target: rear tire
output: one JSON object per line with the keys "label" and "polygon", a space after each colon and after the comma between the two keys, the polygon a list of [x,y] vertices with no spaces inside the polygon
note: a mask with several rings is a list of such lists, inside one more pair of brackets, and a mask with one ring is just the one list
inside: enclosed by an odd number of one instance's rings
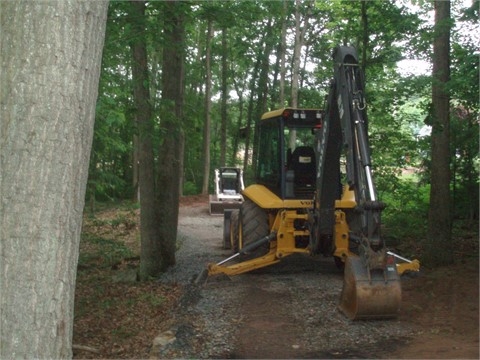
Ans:
{"label": "rear tire", "polygon": [[[268,219],[268,215],[265,210],[256,205],[253,201],[246,199],[243,203],[240,210],[240,228],[238,232],[241,236],[241,246],[242,248],[249,244],[266,236],[270,233]],[[249,253],[241,256],[244,259],[253,259],[264,255],[268,253],[270,248],[269,243],[265,244]]]}

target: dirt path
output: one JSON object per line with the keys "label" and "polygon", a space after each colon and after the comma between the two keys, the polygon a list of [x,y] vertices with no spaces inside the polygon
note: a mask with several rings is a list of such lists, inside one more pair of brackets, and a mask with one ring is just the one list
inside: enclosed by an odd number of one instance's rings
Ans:
{"label": "dirt path", "polygon": [[[160,350],[156,357],[235,358],[415,358],[445,359],[458,358],[479,359],[478,327],[478,266],[477,259],[452,267],[425,272],[421,277],[402,281],[403,294],[401,315],[396,320],[351,322],[335,309],[343,281],[331,259],[314,260],[303,256],[292,256],[273,266],[229,279],[221,276],[209,279],[203,289],[192,288],[186,293],[187,300],[178,310],[177,321],[171,332],[176,333],[176,340]],[[182,237],[182,246],[178,254],[179,265],[166,277],[186,284],[194,273],[181,275],[180,267],[198,273],[207,262],[216,262],[228,256],[229,252],[221,249],[222,217],[209,217],[206,204],[200,203],[181,208],[179,230]]]}
{"label": "dirt path", "polygon": [[397,357],[412,358],[427,358],[450,359],[456,358],[479,359],[479,285],[478,264],[476,260],[466,262],[449,267],[426,271],[423,276],[403,284],[403,308],[399,319],[416,324],[419,329],[418,334],[412,339],[397,353]]}

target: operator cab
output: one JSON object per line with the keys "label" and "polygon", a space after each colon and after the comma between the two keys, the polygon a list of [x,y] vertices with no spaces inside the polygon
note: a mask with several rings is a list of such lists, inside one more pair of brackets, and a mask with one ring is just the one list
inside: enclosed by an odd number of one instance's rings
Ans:
{"label": "operator cab", "polygon": [[282,199],[313,199],[314,195],[316,178],[316,160],[314,148],[314,130],[319,129],[322,123],[323,111],[318,109],[302,109],[286,108],[265,113],[262,117],[259,129],[259,144],[256,171],[256,180],[258,184],[262,184]]}

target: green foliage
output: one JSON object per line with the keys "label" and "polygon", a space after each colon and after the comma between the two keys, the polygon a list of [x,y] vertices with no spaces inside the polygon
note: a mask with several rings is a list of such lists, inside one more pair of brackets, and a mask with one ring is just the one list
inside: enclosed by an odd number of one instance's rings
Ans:
{"label": "green foliage", "polygon": [[199,193],[199,189],[197,185],[194,182],[188,181],[184,183],[184,187],[183,191],[184,195],[194,195]]}
{"label": "green foliage", "polygon": [[398,245],[402,243],[411,241],[418,242],[425,238],[427,226],[429,199],[429,186],[420,186],[416,181],[409,179],[396,181],[395,188],[382,194],[382,200],[388,205],[382,214],[382,221],[385,227],[384,234],[391,245]]}
{"label": "green foliage", "polygon": [[478,126],[476,119],[478,112],[459,105],[452,114],[451,121],[451,127],[452,139],[451,143],[452,165],[451,163],[454,210],[454,216],[457,218],[465,218],[469,219],[478,218],[479,188],[479,172],[480,158],[478,152],[479,147]]}
{"label": "green foliage", "polygon": [[101,237],[93,234],[85,233],[82,236],[82,241],[84,241],[89,251],[82,252],[79,257],[78,265],[79,269],[86,268],[91,266],[104,267],[108,268],[120,262],[124,259],[133,257],[134,255],[130,249],[122,243],[117,240]]}
{"label": "green foliage", "polygon": [[[392,237],[400,239],[412,232],[421,237],[426,220],[430,161],[430,142],[426,120],[430,106],[431,76],[399,76],[395,64],[403,58],[431,59],[432,27],[420,17],[431,11],[431,2],[418,2],[420,13],[414,14],[406,7],[398,3],[385,1],[317,1],[311,11],[301,62],[307,57],[308,66],[302,67],[299,107],[322,107],[333,72],[332,49],[340,43],[356,46],[366,73],[366,91],[369,129],[375,178],[380,196],[388,205],[383,218]],[[205,95],[205,37],[207,20],[211,19],[215,30],[212,46],[212,83],[211,170],[220,166],[222,50],[222,30],[227,28],[227,165],[242,166],[248,121],[254,124],[261,112],[277,106],[279,95],[279,60],[282,23],[286,24],[287,35],[285,93],[289,104],[293,43],[295,2],[287,1],[285,10],[282,1],[267,2],[263,1],[194,1],[182,3],[179,9],[185,17],[186,33],[185,44],[185,96],[183,111],[185,115],[181,128],[185,135],[184,170],[184,195],[198,194],[202,187],[204,153],[202,149]],[[104,200],[133,197],[133,140],[136,130],[133,116],[130,42],[136,37],[126,19],[126,2],[111,2],[103,60],[87,194],[90,198]],[[479,7],[473,6],[467,9],[456,9],[453,14],[456,22],[462,21],[452,35],[451,81],[448,88],[452,97],[451,144],[452,192],[456,218],[478,217],[478,115],[479,71],[478,44],[459,29],[466,25],[475,33]],[[163,32],[165,16],[163,2],[147,2],[147,23],[150,81],[149,85],[154,109],[155,129],[152,135],[157,153],[163,138],[173,135],[162,131],[167,117],[161,107],[163,47],[181,44],[166,44]],[[400,176],[405,168],[417,170],[419,176],[412,181]],[[252,168],[244,170],[245,184],[253,182]],[[259,65],[264,58],[266,77],[261,78]],[[309,2],[303,2],[300,15],[305,17]],[[261,96],[266,96],[264,109]]]}

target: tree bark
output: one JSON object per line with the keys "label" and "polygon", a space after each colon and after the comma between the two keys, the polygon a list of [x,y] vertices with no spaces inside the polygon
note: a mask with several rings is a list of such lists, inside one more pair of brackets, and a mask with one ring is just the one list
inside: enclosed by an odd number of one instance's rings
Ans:
{"label": "tree bark", "polygon": [[22,358],[58,359],[72,357],[73,307],[79,244],[97,95],[108,3],[104,1],[65,1],[48,2],[0,1],[1,53],[1,80],[0,185],[1,198],[0,213],[0,292],[1,296],[0,359]]}
{"label": "tree bark", "polygon": [[232,141],[232,149],[231,164],[236,166],[238,162],[237,157],[239,145],[241,128],[243,118],[244,108],[244,104],[243,93],[238,83],[234,80],[233,86],[234,86],[236,93],[238,97],[238,106],[239,112],[236,123],[234,135]]}
{"label": "tree bark", "polygon": [[130,21],[134,35],[132,39],[131,47],[133,59],[132,66],[132,75],[134,99],[138,132],[138,168],[140,201],[140,231],[141,243],[139,277],[142,281],[159,272],[158,260],[161,253],[161,247],[156,219],[155,183],[153,143],[154,127],[152,115],[153,111],[150,97],[146,39],[145,22],[145,1],[130,1]]}
{"label": "tree bark", "polygon": [[[252,121],[254,125],[257,119],[254,119],[254,105],[256,90],[257,80],[261,63],[261,47],[258,51],[257,58],[252,74],[249,84],[249,89],[250,93],[248,102],[247,115],[246,129],[245,134],[245,149],[243,162],[243,166],[244,174],[247,170],[250,162],[249,157],[252,127]],[[252,169],[252,173],[255,173],[255,163],[252,163],[253,167]]]}
{"label": "tree bark", "polygon": [[292,73],[291,94],[291,99],[290,103],[292,107],[296,108],[298,105],[298,97],[299,75],[301,50],[303,43],[301,28],[301,14],[300,12],[301,0],[295,0],[295,37],[293,57]]}
{"label": "tree bark", "polygon": [[179,182],[181,169],[180,164],[180,158],[183,133],[182,132],[184,88],[184,24],[181,1],[169,1],[164,4],[165,17],[164,32],[165,40],[168,45],[164,48],[162,66],[162,101],[161,112],[162,116],[161,125],[163,137],[159,153],[158,193],[157,197],[159,206],[157,222],[161,244],[161,253],[157,260],[161,271],[165,271],[170,266],[175,265],[175,255],[179,205]]}
{"label": "tree bark", "polygon": [[362,58],[361,63],[362,71],[364,75],[364,81],[366,81],[366,71],[367,57],[367,53],[369,42],[368,13],[367,8],[367,4],[368,6],[367,0],[362,0],[361,6],[362,38]]}
{"label": "tree bark", "polygon": [[220,154],[220,166],[226,166],[227,136],[227,111],[228,89],[227,85],[228,77],[228,70],[227,55],[228,51],[227,40],[227,36],[228,30],[226,26],[222,30],[222,64],[221,87],[221,131]]}
{"label": "tree bark", "polygon": [[435,17],[433,53],[432,117],[431,152],[432,161],[431,168],[431,183],[429,217],[429,228],[424,261],[431,265],[446,265],[453,262],[453,249],[451,239],[451,218],[450,209],[451,205],[450,182],[450,111],[449,107],[450,99],[447,86],[450,76],[450,1],[435,1]]}
{"label": "tree bark", "polygon": [[209,189],[210,158],[211,120],[211,76],[212,78],[211,69],[211,45],[213,34],[213,21],[209,18],[207,29],[206,42],[205,69],[206,73],[205,84],[205,119],[203,135],[203,179],[202,194],[207,196]]}
{"label": "tree bark", "polygon": [[295,38],[293,58],[292,73],[291,104],[291,106],[295,108],[298,107],[298,97],[300,72],[301,56],[301,50],[304,45],[305,35],[308,28],[308,21],[311,14],[311,10],[312,2],[308,1],[306,5],[306,13],[303,20],[303,28],[301,25],[301,9],[302,4],[301,0],[295,0]]}
{"label": "tree bark", "polygon": [[273,49],[273,45],[271,39],[271,35],[274,30],[272,23],[273,20],[269,17],[265,31],[264,43],[263,50],[259,52],[260,69],[257,87],[257,98],[254,117],[256,121],[254,123],[254,131],[253,135],[254,137],[252,149],[252,164],[257,164],[257,158],[259,142],[259,121],[262,115],[267,109],[268,85],[268,75],[270,68],[270,60],[269,62],[270,55]]}
{"label": "tree bark", "polygon": [[280,76],[279,93],[280,91],[279,98],[279,108],[282,108],[286,106],[285,101],[285,88],[286,66],[286,60],[285,62],[286,57],[287,37],[287,17],[286,17],[288,5],[287,0],[283,0],[283,5],[282,12],[283,16],[282,21],[281,40],[280,51]]}

